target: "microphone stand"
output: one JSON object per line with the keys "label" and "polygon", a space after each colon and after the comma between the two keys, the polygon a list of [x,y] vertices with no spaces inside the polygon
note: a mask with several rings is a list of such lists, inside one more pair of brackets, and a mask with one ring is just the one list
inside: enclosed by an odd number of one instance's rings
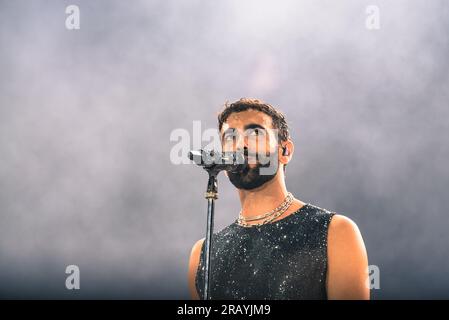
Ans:
{"label": "microphone stand", "polygon": [[[198,165],[202,166],[208,173],[208,179],[207,190],[205,194],[208,203],[207,212],[207,226],[205,242],[204,259],[205,263],[204,276],[204,300],[210,300],[210,259],[211,253],[214,218],[215,200],[218,199],[218,188],[217,177],[220,171],[230,169],[229,164],[217,163],[211,165],[207,164],[205,165],[203,159],[211,160],[216,156],[220,157],[220,155],[213,152],[200,150],[189,152],[189,158],[195,162]],[[225,159],[226,161],[231,160],[234,166],[238,164],[242,165],[246,161],[242,153],[232,153],[221,160]],[[234,171],[241,167],[241,166],[239,167],[234,167]]]}
{"label": "microphone stand", "polygon": [[209,178],[208,179],[207,190],[205,194],[208,203],[207,212],[207,226],[205,242],[205,255],[204,259],[205,261],[204,280],[205,278],[204,287],[204,300],[210,300],[210,260],[214,219],[215,200],[218,199],[218,192],[217,175],[221,171],[213,166],[211,167],[206,167],[204,168],[208,173]]}

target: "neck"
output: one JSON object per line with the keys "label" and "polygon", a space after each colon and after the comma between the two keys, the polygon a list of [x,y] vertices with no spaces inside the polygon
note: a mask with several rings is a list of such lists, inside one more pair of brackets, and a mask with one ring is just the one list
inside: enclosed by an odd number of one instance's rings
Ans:
{"label": "neck", "polygon": [[288,192],[286,188],[283,171],[280,169],[274,178],[260,187],[252,190],[246,190],[238,189],[239,193],[242,211],[242,216],[247,218],[268,212],[279,206],[285,199]]}

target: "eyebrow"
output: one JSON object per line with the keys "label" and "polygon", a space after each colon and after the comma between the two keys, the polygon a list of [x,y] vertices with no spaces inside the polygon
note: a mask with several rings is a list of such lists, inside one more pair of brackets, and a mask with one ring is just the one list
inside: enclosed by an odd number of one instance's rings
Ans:
{"label": "eyebrow", "polygon": [[245,126],[244,125],[244,129],[245,131],[249,129],[254,129],[258,128],[261,129],[266,130],[265,127],[264,127],[261,125],[254,123],[250,124],[249,124]]}

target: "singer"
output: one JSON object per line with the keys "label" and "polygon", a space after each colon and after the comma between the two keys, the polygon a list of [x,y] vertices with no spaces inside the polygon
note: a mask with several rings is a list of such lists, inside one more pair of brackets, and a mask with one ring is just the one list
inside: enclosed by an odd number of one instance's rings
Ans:
{"label": "singer", "polygon": [[[293,159],[294,144],[290,137],[289,128],[283,114],[267,103],[254,99],[242,99],[230,104],[226,103],[224,109],[217,117],[223,151],[243,151],[247,161],[240,172],[225,171],[226,176],[237,189],[241,205],[241,211],[234,222],[212,236],[211,258],[210,299],[370,299],[368,276],[368,257],[362,237],[356,224],[347,217],[300,200],[287,190],[285,180],[286,165]],[[193,299],[202,299],[204,280],[204,238],[194,244],[190,254],[188,278],[190,292]],[[258,155],[266,155],[271,160],[262,163]],[[275,169],[266,171],[269,166]]]}

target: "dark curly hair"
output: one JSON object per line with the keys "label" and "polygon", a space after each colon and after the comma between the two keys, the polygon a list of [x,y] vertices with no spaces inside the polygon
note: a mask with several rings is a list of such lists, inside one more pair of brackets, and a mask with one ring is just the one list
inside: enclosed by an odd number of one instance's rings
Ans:
{"label": "dark curly hair", "polygon": [[227,102],[225,103],[224,108],[218,115],[218,125],[220,132],[223,125],[231,114],[245,111],[251,109],[259,111],[264,113],[271,117],[272,121],[272,125],[274,129],[278,129],[278,142],[283,142],[287,141],[290,137],[289,130],[285,117],[282,113],[269,104],[257,99],[241,98],[241,99],[230,104]]}

